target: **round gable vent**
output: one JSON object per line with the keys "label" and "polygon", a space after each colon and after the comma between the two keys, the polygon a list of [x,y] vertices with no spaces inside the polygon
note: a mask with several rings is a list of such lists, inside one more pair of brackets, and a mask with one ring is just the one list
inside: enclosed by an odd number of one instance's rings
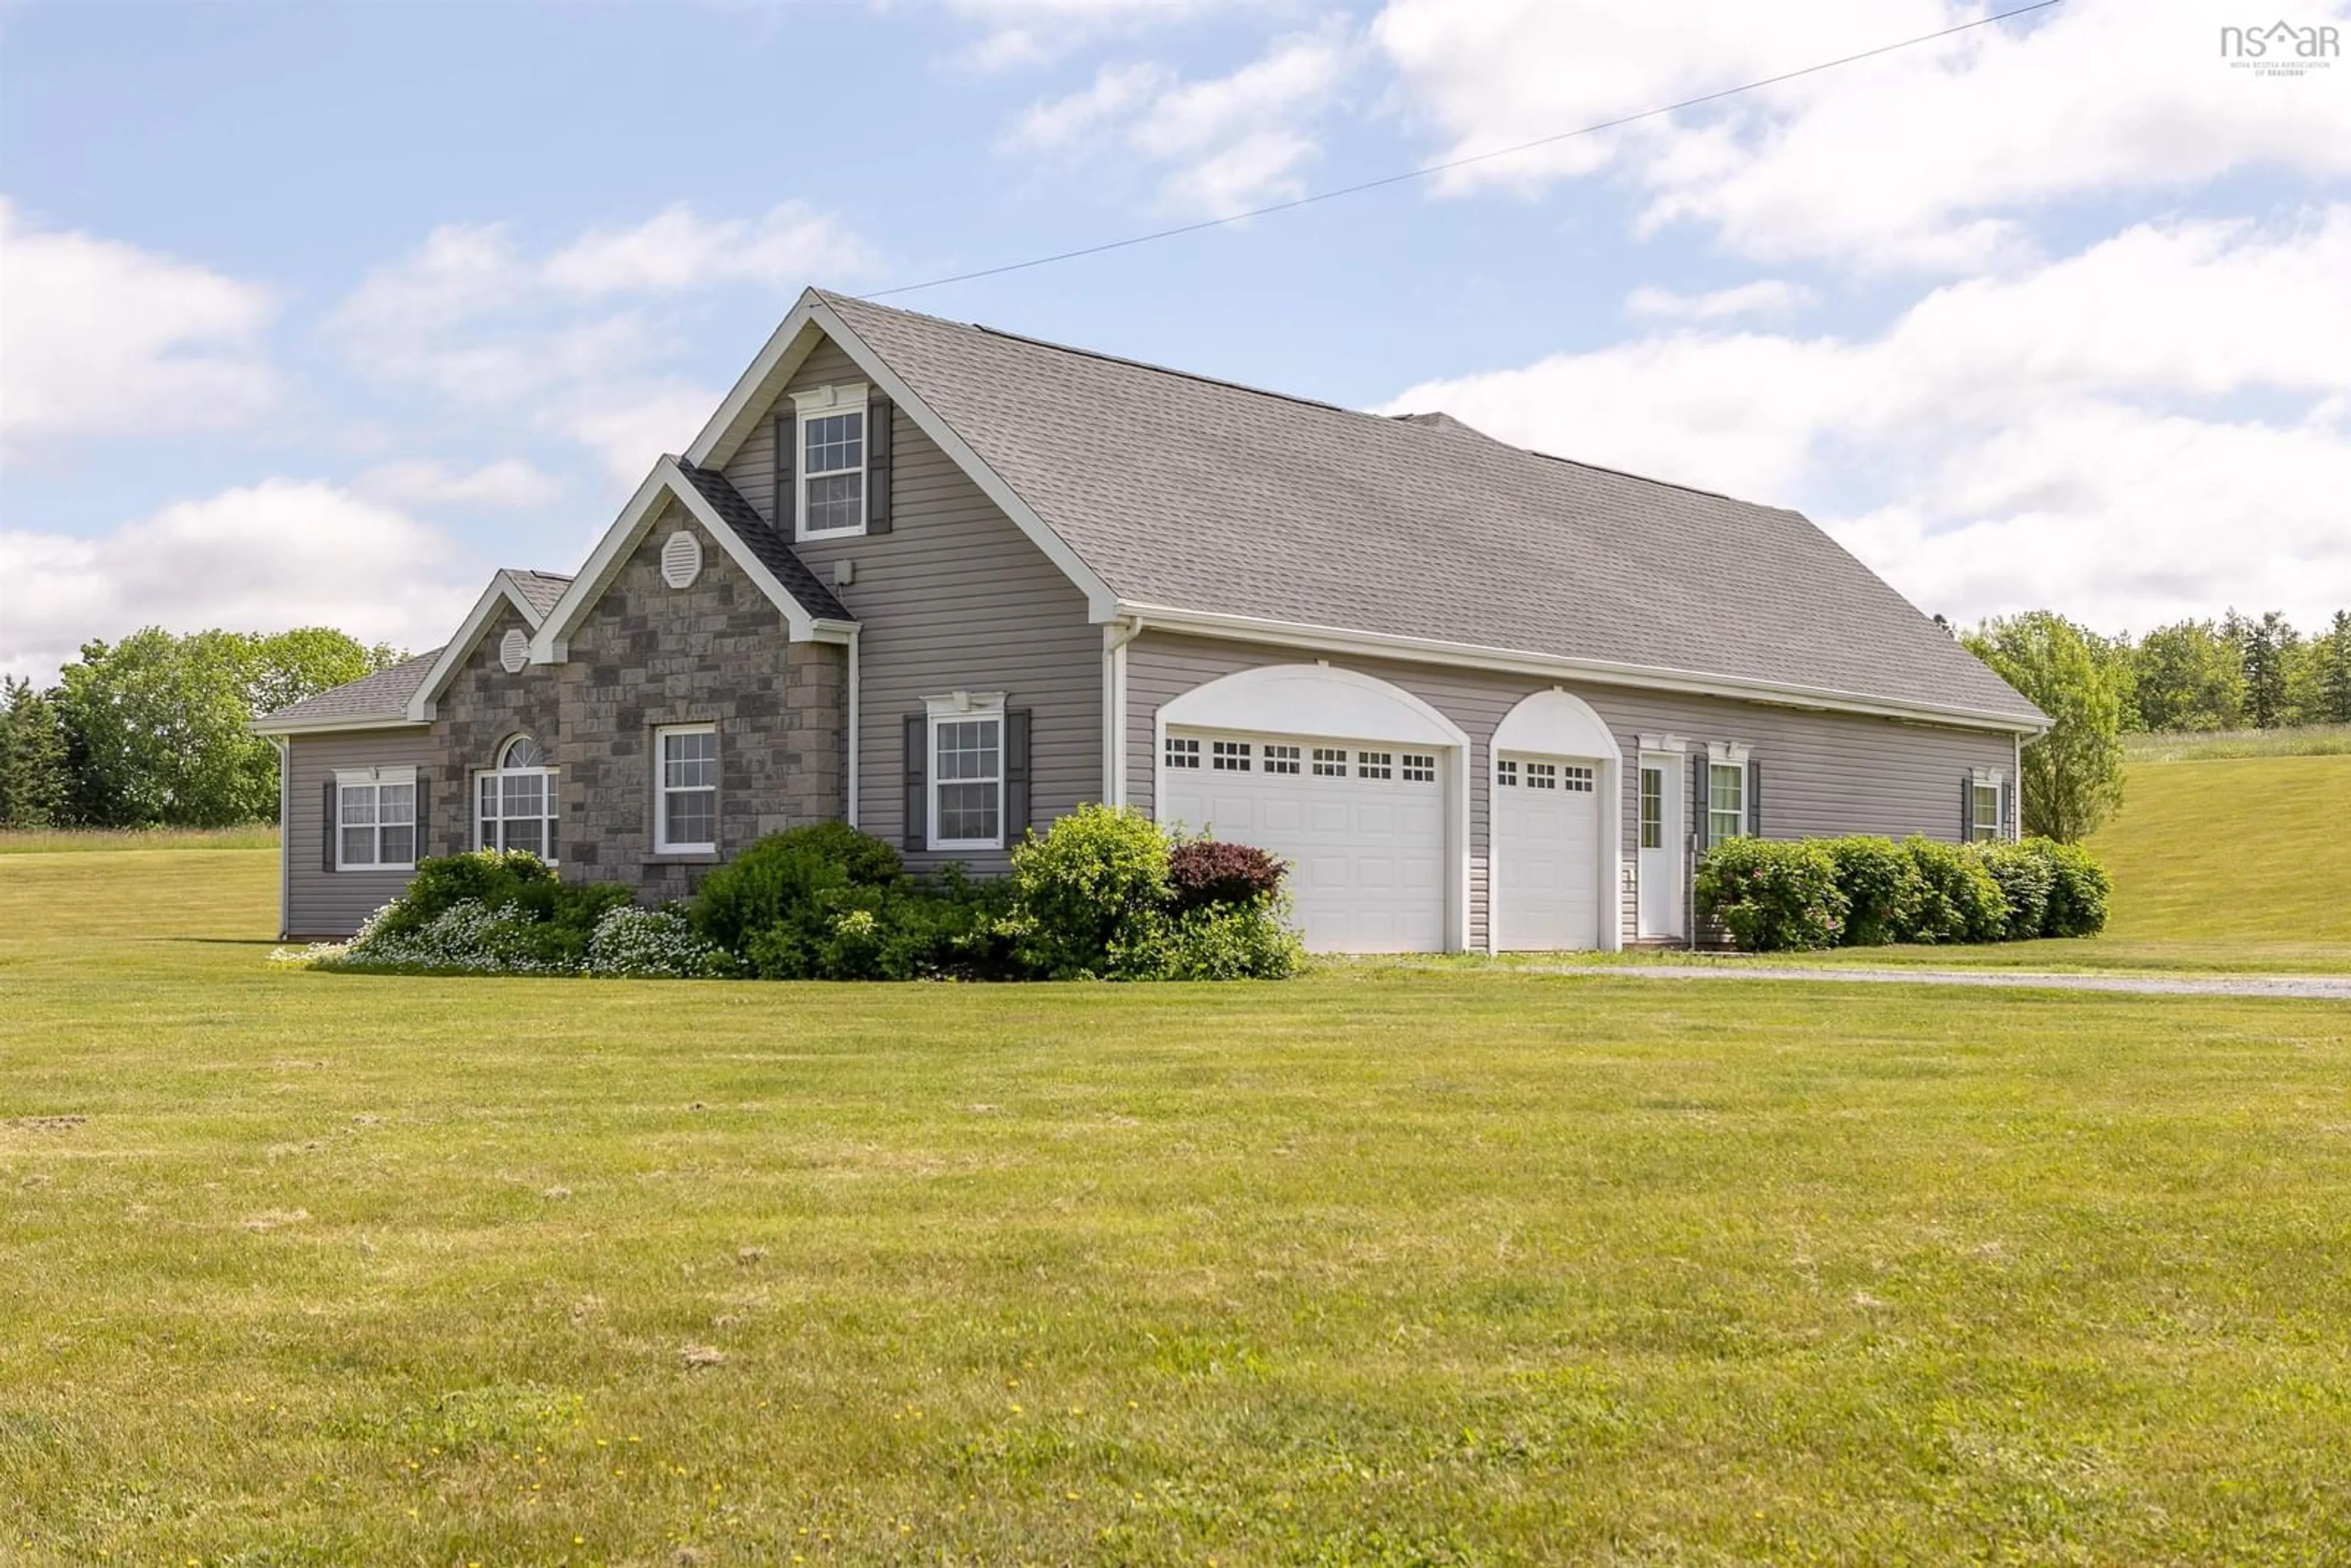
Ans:
{"label": "round gable vent", "polygon": [[702,549],[698,538],[691,532],[682,529],[670,535],[664,544],[661,554],[662,574],[666,584],[674,589],[682,590],[691,586],[697,579],[702,562]]}
{"label": "round gable vent", "polygon": [[500,663],[508,674],[518,673],[528,660],[528,637],[518,628],[512,628],[506,632],[500,643]]}

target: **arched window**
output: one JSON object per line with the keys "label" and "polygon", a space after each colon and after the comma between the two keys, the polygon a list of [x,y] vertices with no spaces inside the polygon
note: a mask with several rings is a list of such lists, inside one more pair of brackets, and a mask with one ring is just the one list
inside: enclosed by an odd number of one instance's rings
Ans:
{"label": "arched window", "polygon": [[485,849],[528,851],[554,864],[558,857],[556,769],[549,765],[546,751],[533,737],[522,734],[508,739],[499,750],[496,767],[476,773],[476,846]]}

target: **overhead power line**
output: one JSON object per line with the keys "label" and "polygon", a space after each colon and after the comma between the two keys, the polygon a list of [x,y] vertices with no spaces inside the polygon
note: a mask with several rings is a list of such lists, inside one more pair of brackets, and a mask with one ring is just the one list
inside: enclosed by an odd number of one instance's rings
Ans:
{"label": "overhead power line", "polygon": [[871,291],[858,297],[873,299],[1025,270],[1140,246],[1300,208],[1416,180],[1667,115],[1902,50],[2054,6],[2064,0],[2038,0],[2024,5],[1763,78],[1502,148],[1494,149],[1239,212],[1030,258]]}

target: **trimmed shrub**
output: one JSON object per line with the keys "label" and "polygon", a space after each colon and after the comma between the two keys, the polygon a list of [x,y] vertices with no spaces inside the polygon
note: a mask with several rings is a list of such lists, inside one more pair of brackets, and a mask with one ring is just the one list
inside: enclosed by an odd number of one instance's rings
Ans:
{"label": "trimmed shrub", "polygon": [[1750,951],[1814,949],[1836,946],[1844,927],[1846,897],[1837,884],[1837,861],[1820,841],[1777,841],[1741,837],[1729,840],[1708,852],[1700,865],[1696,884],[1700,918],[1719,919],[1740,948]]}
{"label": "trimmed shrub", "polygon": [[2051,886],[2040,934],[2050,937],[2080,937],[2098,935],[2106,922],[2111,888],[2110,877],[2084,847],[2043,839],[2031,839],[2022,845],[2043,860],[2051,871]]}
{"label": "trimmed shrub", "polygon": [[583,973],[601,977],[664,978],[711,977],[726,973],[731,967],[726,954],[694,935],[685,915],[673,908],[649,909],[630,905],[611,909],[600,920],[590,938]]}
{"label": "trimmed shrub", "polygon": [[907,879],[893,887],[834,887],[820,893],[811,905],[750,935],[745,956],[749,970],[762,978],[851,980],[941,977],[995,979],[1012,976],[1010,921],[1011,888],[1001,881],[976,882],[952,865],[934,880]]}
{"label": "trimmed shrub", "polygon": [[1834,862],[1837,883],[1848,902],[1842,943],[1846,946],[1876,946],[1889,943],[1915,922],[1917,906],[1924,892],[1915,862],[1901,845],[1887,838],[1852,836],[1821,841]]}
{"label": "trimmed shrub", "polygon": [[[833,909],[826,902],[830,895],[896,887],[906,879],[897,852],[885,842],[838,822],[824,821],[762,837],[704,879],[688,916],[698,937],[747,961],[755,936],[767,944],[780,970],[770,977],[808,977],[814,961],[810,955],[827,941]],[[779,925],[791,928],[780,937],[774,935]]]}
{"label": "trimmed shrub", "polygon": [[1900,843],[1918,876],[1919,895],[1907,925],[1896,929],[1897,941],[1931,945],[1987,942],[1999,939],[2005,928],[2008,910],[2001,891],[1980,856],[1965,846],[1911,836]]}
{"label": "trimmed shrub", "polygon": [[1172,906],[1180,912],[1213,905],[1248,905],[1274,895],[1285,873],[1284,862],[1268,851],[1247,845],[1201,839],[1177,843],[1170,852],[1168,879]]}
{"label": "trimmed shrub", "polygon": [[1159,965],[1157,955],[1167,936],[1171,844],[1165,831],[1151,819],[1125,809],[1087,803],[1056,821],[1043,835],[1031,832],[1012,852],[1012,882],[1019,906],[1013,955],[1024,971],[1043,978],[1148,978]]}
{"label": "trimmed shrub", "polygon": [[1160,977],[1176,980],[1280,979],[1293,976],[1304,963],[1303,941],[1289,921],[1287,900],[1268,894],[1248,902],[1203,903],[1178,914],[1170,924]]}
{"label": "trimmed shrub", "polygon": [[2005,912],[1999,940],[2025,940],[2038,937],[2042,933],[2053,881],[2053,865],[2049,858],[2026,843],[1995,841],[1971,846],[2001,890]]}

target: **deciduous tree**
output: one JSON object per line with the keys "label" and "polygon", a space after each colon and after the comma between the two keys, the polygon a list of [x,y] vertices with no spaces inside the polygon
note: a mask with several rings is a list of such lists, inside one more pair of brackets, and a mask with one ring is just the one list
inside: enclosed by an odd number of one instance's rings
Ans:
{"label": "deciduous tree", "polygon": [[2085,632],[2051,612],[2032,612],[1985,622],[1963,639],[1965,644],[2053,719],[2051,730],[2022,747],[2022,811],[2025,832],[2072,843],[2086,836],[2120,803],[2122,782],[2119,701]]}

